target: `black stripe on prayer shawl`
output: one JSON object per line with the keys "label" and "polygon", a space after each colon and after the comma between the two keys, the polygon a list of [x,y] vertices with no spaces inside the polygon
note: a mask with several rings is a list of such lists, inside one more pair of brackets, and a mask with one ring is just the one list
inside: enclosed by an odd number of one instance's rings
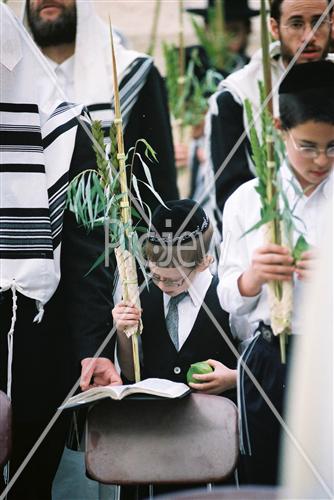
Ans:
{"label": "black stripe on prayer shawl", "polygon": [[24,216],[31,217],[37,217],[35,218],[44,217],[49,218],[49,209],[47,208],[0,208],[0,217],[14,217],[19,218],[23,213],[24,211]]}
{"label": "black stripe on prayer shawl", "polygon": [[[127,69],[119,85],[120,106],[123,119],[123,125],[125,129],[130,117],[131,111],[139,96],[141,90],[145,84],[149,72],[153,64],[152,58],[142,57],[134,60]],[[88,105],[87,107],[94,120],[99,120],[102,122],[102,126],[106,140],[108,143],[109,135],[109,129],[111,125],[111,117],[109,121],[106,116],[100,117],[98,112],[108,111],[112,112],[114,108],[114,97],[112,101],[107,103],[96,103]]]}
{"label": "black stripe on prayer shawl", "polygon": [[17,259],[21,260],[32,259],[47,259],[52,260],[53,258],[53,251],[45,251],[41,252],[40,250],[33,251],[35,250],[30,250],[26,252],[22,250],[13,249],[13,252],[9,251],[1,250],[1,246],[0,249],[0,258],[3,259],[11,259],[9,260]]}
{"label": "black stripe on prayer shawl", "polygon": [[38,106],[35,104],[14,103],[13,103],[0,103],[0,111],[5,112],[29,113],[33,113],[38,114]]}
{"label": "black stripe on prayer shawl", "polygon": [[18,145],[13,145],[9,146],[5,145],[0,145],[0,151],[3,152],[8,152],[19,153],[26,152],[33,153],[31,152],[38,153],[43,153],[43,147],[41,146],[36,146],[24,145],[26,146]]}
{"label": "black stripe on prayer shawl", "polygon": [[32,132],[37,132],[41,131],[39,126],[27,125],[19,125],[13,124],[15,125],[9,124],[0,124],[0,132],[2,133],[3,131],[8,132],[27,132],[25,131]]}
{"label": "black stripe on prayer shawl", "polygon": [[61,125],[54,130],[44,138],[43,137],[42,143],[45,150],[46,148],[53,142],[63,133],[78,125],[78,121],[77,117],[74,117],[66,123],[62,125]]}
{"label": "black stripe on prayer shawl", "polygon": [[[69,176],[69,172],[60,165],[59,170],[59,175],[53,185],[49,186],[47,191],[48,203],[46,207],[41,198],[42,208],[5,207],[0,209],[0,258],[5,259],[55,259],[54,251],[61,243],[63,220]],[[39,119],[29,118],[25,113],[39,113],[37,105],[11,104],[1,104],[0,109],[6,113],[24,113],[17,120],[20,125],[12,125],[12,119],[8,115],[8,122],[1,129],[7,132],[6,143],[1,148],[4,154],[4,163],[0,172],[13,173],[31,172],[33,174],[43,174],[47,170],[37,161],[25,164],[17,163],[10,163],[11,153],[41,153],[57,139],[60,135],[64,134],[65,145],[67,132],[72,129],[76,129],[80,120],[87,121],[87,112],[80,106],[65,103],[61,103],[48,120],[49,125],[45,128],[50,131],[43,139],[38,125]],[[58,158],[52,158],[52,166],[57,168]],[[35,140],[38,135],[39,140],[37,145]],[[68,144],[73,144],[71,138]],[[31,201],[27,197],[27,204]],[[5,156],[8,151],[8,160]],[[38,196],[35,202],[39,203]]]}
{"label": "black stripe on prayer shawl", "polygon": [[[128,73],[126,73],[119,84],[119,93],[134,76],[138,76],[136,74],[138,70],[145,61],[147,61],[147,58],[139,58],[134,61],[131,64],[127,69]],[[87,106],[88,111],[91,112],[112,109],[111,101],[104,103],[100,103],[92,104]],[[137,79],[140,80],[140,78]]]}
{"label": "black stripe on prayer shawl", "polygon": [[142,58],[137,60],[130,66],[126,75],[124,76],[122,88],[120,90],[120,98],[122,105],[122,110],[124,118],[125,123],[128,123],[129,115],[133,106],[137,100],[139,93],[145,84],[147,79],[148,74],[153,64],[152,59],[146,58]]}
{"label": "black stripe on prayer shawl", "polygon": [[0,173],[10,172],[23,173],[45,173],[45,167],[44,165],[36,164],[0,164]]}
{"label": "black stripe on prayer shawl", "polygon": [[143,66],[145,62],[150,62],[150,66],[153,64],[151,60],[146,57],[141,57],[143,58],[138,58],[133,61],[128,67],[126,70],[126,72],[123,77],[121,82],[120,89],[124,88],[127,84],[134,76],[138,76],[136,80],[141,80],[141,74],[137,73],[142,66]]}
{"label": "black stripe on prayer shawl", "polygon": [[[67,171],[51,186],[48,189],[48,196],[50,212],[50,219],[53,242],[53,248],[55,249],[60,245],[63,225],[64,212],[66,204],[67,191],[69,180],[69,172]],[[55,129],[43,139],[44,148],[48,147],[52,142],[56,140],[58,136],[74,127],[80,126],[81,122],[85,122],[90,125],[91,121],[88,115],[86,108],[83,108],[80,115],[78,115]],[[78,105],[64,102],[60,104],[51,116],[55,118],[60,114],[64,113]]]}
{"label": "black stripe on prayer shawl", "polygon": [[57,194],[58,191],[63,188],[66,183],[67,186],[68,182],[68,179],[69,175],[67,171],[63,176],[56,181],[48,190],[48,194],[49,202],[51,202],[55,194]]}
{"label": "black stripe on prayer shawl", "polygon": [[12,146],[18,147],[30,145],[31,146],[40,146],[41,142],[41,135],[40,130],[37,132],[30,131],[28,126],[26,131],[18,131],[14,129],[11,131],[1,131],[0,138],[0,146],[7,146],[6,150]]}
{"label": "black stripe on prayer shawl", "polygon": [[67,171],[55,184],[48,189],[48,193],[50,212],[50,218],[52,234],[53,242],[53,249],[57,248],[61,241],[61,235],[63,222],[63,218],[66,201],[68,182],[69,176]]}
{"label": "black stripe on prayer shawl", "polygon": [[89,105],[87,107],[88,111],[91,112],[103,110],[112,109],[111,106],[111,102],[106,102],[108,103],[100,103]]}
{"label": "black stripe on prayer shawl", "polygon": [[58,106],[50,116],[50,118],[52,118],[58,115],[63,113],[63,112],[71,109],[77,107],[77,104],[73,103],[63,102]]}
{"label": "black stripe on prayer shawl", "polygon": [[49,210],[40,208],[9,208],[3,209],[0,209],[0,258],[9,259],[31,259],[36,258],[53,259],[53,247],[51,229],[49,217]]}

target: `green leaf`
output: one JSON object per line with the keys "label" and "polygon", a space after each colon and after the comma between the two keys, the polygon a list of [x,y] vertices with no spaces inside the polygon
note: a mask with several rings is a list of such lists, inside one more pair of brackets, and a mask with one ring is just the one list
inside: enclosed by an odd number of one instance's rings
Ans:
{"label": "green leaf", "polygon": [[240,238],[244,237],[245,236],[251,232],[258,229],[267,223],[274,220],[279,220],[281,215],[271,208],[267,207],[269,208],[263,209],[262,208],[261,215],[261,220],[259,221],[255,224],[249,229],[242,234]]}
{"label": "green leaf", "polygon": [[143,226],[136,225],[135,228],[136,232],[146,233],[147,231],[147,227]]}
{"label": "green leaf", "polygon": [[140,182],[150,189],[150,190],[159,202],[162,205],[169,210],[170,210],[164,202],[161,197],[156,190],[147,183],[139,179],[138,178],[138,182]]}
{"label": "green leaf", "polygon": [[132,206],[131,209],[131,214],[138,219],[141,219],[141,216],[136,209]]}
{"label": "green leaf", "polygon": [[142,142],[145,146],[145,156],[151,161],[152,161],[152,157],[158,164],[158,160],[157,155],[155,151],[149,143],[143,138],[140,139],[136,141],[138,142]]}
{"label": "green leaf", "polygon": [[138,181],[136,176],[134,174],[132,177],[132,183],[137,199],[144,210],[144,208],[143,203],[141,197],[138,185]]}
{"label": "green leaf", "polygon": [[91,173],[90,173],[86,182],[85,195],[85,196],[84,200],[87,206],[88,215],[91,227],[93,227],[94,226],[93,221],[93,209],[91,195]]}
{"label": "green leaf", "polygon": [[149,168],[142,158],[140,154],[140,153],[137,152],[136,155],[140,160],[142,166],[147,180],[151,187],[154,189],[154,187],[152,177]]}
{"label": "green leaf", "polygon": [[310,246],[303,235],[300,235],[293,250],[292,255],[294,259],[294,263],[301,260],[302,254],[307,251],[310,250]]}

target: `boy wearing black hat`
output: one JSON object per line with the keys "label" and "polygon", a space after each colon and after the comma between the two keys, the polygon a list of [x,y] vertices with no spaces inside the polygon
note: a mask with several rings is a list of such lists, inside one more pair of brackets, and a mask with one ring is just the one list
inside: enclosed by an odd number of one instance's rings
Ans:
{"label": "boy wearing black hat", "polygon": [[[245,455],[245,483],[276,484],[277,476],[280,424],[273,410],[282,415],[286,372],[286,365],[282,364],[280,358],[279,339],[272,334],[267,292],[267,282],[273,280],[294,282],[294,306],[292,322],[292,333],[300,333],[298,313],[303,283],[310,277],[316,254],[315,249],[303,252],[300,261],[295,262],[289,250],[282,246],[271,244],[263,245],[263,235],[260,228],[242,236],[260,220],[260,199],[255,189],[258,183],[256,179],[243,184],[227,201],[223,218],[225,262],[220,265],[220,281],[218,292],[222,307],[231,313],[231,324],[241,338],[254,336],[243,354],[238,369],[238,392],[241,427],[241,450]],[[299,235],[303,233],[311,247],[316,247],[324,230],[324,208],[332,193],[332,172],[334,164],[334,65],[327,61],[294,66],[281,84],[279,92],[280,125],[286,145],[287,159],[280,169],[282,187],[290,207],[294,207],[294,223],[293,238],[294,244]],[[263,389],[261,395],[250,376],[248,369],[257,380]],[[268,396],[273,406],[269,407],[263,397],[263,392]],[[287,346],[288,356],[293,339],[292,335]]]}
{"label": "boy wearing black hat", "polygon": [[153,229],[144,247],[153,284],[141,293],[142,314],[135,306],[128,302],[120,302],[113,310],[113,316],[117,325],[119,348],[119,359],[123,374],[130,380],[134,380],[131,351],[131,343],[124,334],[125,327],[135,325],[141,318],[143,322],[142,343],[143,357],[142,378],[155,377],[186,383],[186,375],[191,363],[207,360],[213,369],[212,373],[194,376],[199,380],[199,384],[190,384],[192,388],[211,394],[219,394],[234,388],[236,383],[236,357],[233,351],[234,342],[230,332],[228,315],[220,306],[216,292],[218,279],[212,276],[208,268],[213,259],[208,254],[212,233],[212,227],[203,209],[192,200],[168,201],[167,208],[160,206],[154,211],[152,222]]}

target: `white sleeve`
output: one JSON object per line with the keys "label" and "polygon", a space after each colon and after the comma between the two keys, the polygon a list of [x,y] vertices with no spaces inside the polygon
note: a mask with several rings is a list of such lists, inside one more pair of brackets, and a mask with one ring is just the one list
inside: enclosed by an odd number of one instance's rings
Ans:
{"label": "white sleeve", "polygon": [[228,200],[224,208],[223,223],[223,241],[221,244],[221,251],[218,269],[219,282],[217,291],[221,307],[228,312],[234,315],[240,315],[247,314],[256,308],[261,293],[253,297],[245,297],[240,294],[238,284],[238,280],[241,275],[249,267],[251,256],[247,246],[247,238],[242,236],[247,229],[242,219],[242,215],[247,209],[245,205],[246,200],[239,196],[239,189]]}

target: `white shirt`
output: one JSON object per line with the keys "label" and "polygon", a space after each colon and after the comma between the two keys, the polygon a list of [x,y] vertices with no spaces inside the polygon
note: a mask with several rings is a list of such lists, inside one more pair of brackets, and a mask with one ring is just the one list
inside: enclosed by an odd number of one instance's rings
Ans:
{"label": "white shirt", "polygon": [[46,57],[47,60],[53,69],[55,73],[61,88],[66,96],[67,101],[71,102],[75,101],[74,75],[74,55],[73,55],[60,64],[58,64],[50,58]]}
{"label": "white shirt", "polygon": [[[260,320],[270,325],[270,317],[267,296],[267,285],[264,285],[260,294],[254,297],[245,297],[240,294],[237,281],[241,274],[249,268],[254,251],[263,244],[262,227],[243,236],[242,235],[260,220],[260,199],[258,194],[255,190],[258,180],[254,179],[244,184],[237,189],[228,200],[224,208],[223,225],[223,242],[221,246],[221,254],[218,271],[219,283],[217,291],[222,308],[231,313],[231,325],[232,333],[242,341],[252,336],[257,327]],[[283,188],[291,208],[296,204],[294,213],[297,218],[295,222],[297,230],[293,232],[293,244],[295,244],[300,233],[304,234],[309,244],[318,246],[324,230],[324,208],[328,199],[332,196],[333,186],[333,175],[322,182],[310,196],[298,195],[291,183],[298,187],[301,192],[301,187],[286,163],[279,169]],[[298,306],[301,302],[302,282],[295,280],[294,287],[294,302],[292,324],[293,333],[299,332]]]}
{"label": "white shirt", "polygon": [[[188,337],[193,327],[213,277],[208,268],[204,271],[196,273],[186,296],[179,302],[178,306],[179,325],[178,329],[179,343],[179,351]],[[164,310],[166,318],[169,308],[169,304],[171,297],[163,292]]]}

